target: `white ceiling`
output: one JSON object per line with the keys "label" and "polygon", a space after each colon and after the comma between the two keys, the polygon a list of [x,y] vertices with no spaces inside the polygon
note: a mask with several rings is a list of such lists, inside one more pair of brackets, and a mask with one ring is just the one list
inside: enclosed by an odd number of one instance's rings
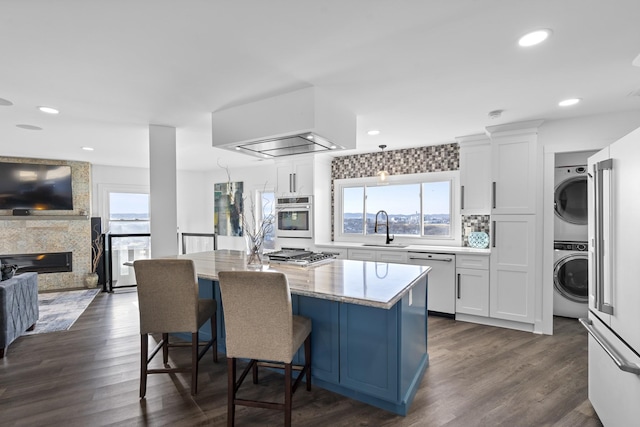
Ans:
{"label": "white ceiling", "polygon": [[[357,151],[375,151],[381,143],[390,149],[452,142],[456,136],[483,132],[485,126],[534,119],[551,120],[618,111],[640,110],[640,96],[630,94],[640,89],[640,68],[631,65],[640,52],[640,0],[421,0],[241,0],[233,1],[211,0],[49,1],[1,0],[0,5],[0,97],[14,102],[12,106],[0,106],[0,155],[88,161],[97,164],[148,167],[148,124],[159,124],[177,127],[178,169],[213,170],[220,163],[231,166],[254,163],[257,159],[211,147],[210,112],[311,85],[328,91],[358,114]],[[517,45],[518,37],[539,27],[553,29],[553,36],[542,45],[524,49]],[[570,108],[558,108],[557,102],[568,97],[583,97],[583,102]],[[35,109],[42,104],[60,109],[58,116],[45,115]],[[42,126],[41,132],[16,128],[17,123]],[[505,110],[500,119],[488,119],[489,110]],[[383,133],[373,138],[365,132],[377,128]],[[96,148],[94,152],[81,151],[82,145]]]}

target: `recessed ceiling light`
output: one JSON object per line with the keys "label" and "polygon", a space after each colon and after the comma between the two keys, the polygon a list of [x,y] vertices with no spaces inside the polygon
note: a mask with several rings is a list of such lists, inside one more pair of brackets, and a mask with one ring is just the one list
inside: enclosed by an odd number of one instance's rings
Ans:
{"label": "recessed ceiling light", "polygon": [[58,114],[59,112],[60,111],[52,107],[44,106],[39,106],[36,108],[42,112],[49,114]]}
{"label": "recessed ceiling light", "polygon": [[14,104],[10,101],[6,99],[0,98],[0,106],[10,106]]}
{"label": "recessed ceiling light", "polygon": [[85,146],[81,147],[83,149],[81,150],[90,151],[94,151],[94,148]]}
{"label": "recessed ceiling light", "polygon": [[380,131],[378,130],[370,130],[366,133],[371,136],[375,136],[380,134]]}
{"label": "recessed ceiling light", "polygon": [[526,34],[519,39],[518,43],[520,46],[527,47],[536,45],[546,40],[551,34],[551,30],[547,29],[543,29],[539,30],[533,31]]}
{"label": "recessed ceiling light", "polygon": [[16,126],[23,129],[30,130],[42,130],[42,128],[41,127],[27,124],[17,124]]}
{"label": "recessed ceiling light", "polygon": [[567,99],[559,102],[558,105],[563,107],[570,106],[577,104],[582,100],[579,98],[570,98],[572,99]]}
{"label": "recessed ceiling light", "polygon": [[493,110],[488,113],[488,117],[492,119],[495,119],[500,118],[503,112],[503,110]]}

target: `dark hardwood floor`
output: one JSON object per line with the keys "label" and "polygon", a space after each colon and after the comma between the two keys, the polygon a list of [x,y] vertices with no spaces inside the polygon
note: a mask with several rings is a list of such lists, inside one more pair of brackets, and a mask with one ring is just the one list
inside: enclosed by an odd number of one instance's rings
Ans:
{"label": "dark hardwood floor", "polygon": [[[293,398],[293,424],[299,426],[602,426],[587,398],[587,335],[575,319],[555,318],[555,335],[546,336],[455,321],[450,319],[429,317],[429,344],[430,363],[409,414],[401,417],[315,387],[310,393],[301,388]],[[140,425],[161,426],[226,425],[226,359],[222,357],[217,365],[207,356],[201,362],[198,396],[190,396],[188,374],[150,375],[146,400],[138,399],[139,373],[139,346],[137,300],[135,289],[111,294],[99,294],[69,331],[21,337],[11,345],[5,358],[0,360],[0,424],[4,426],[125,426]],[[280,390],[283,385],[279,374],[265,372],[256,387],[249,380],[241,390],[245,396],[281,398]],[[236,417],[238,426],[282,425],[282,415],[278,412],[249,408],[239,408]],[[189,362],[189,348],[174,350],[172,360],[178,363]]]}

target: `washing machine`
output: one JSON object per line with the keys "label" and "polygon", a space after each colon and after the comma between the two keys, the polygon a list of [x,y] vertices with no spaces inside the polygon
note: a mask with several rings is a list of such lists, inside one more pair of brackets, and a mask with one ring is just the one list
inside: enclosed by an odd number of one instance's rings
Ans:
{"label": "washing machine", "polygon": [[559,241],[587,241],[587,212],[588,208],[587,195],[587,165],[579,165],[576,166],[555,167],[555,181],[554,204],[555,213],[554,226],[554,240]]}
{"label": "washing machine", "polygon": [[578,242],[556,241],[554,244],[554,271],[553,275],[554,285],[554,315],[573,318],[586,317],[588,310],[588,261],[587,242]]}

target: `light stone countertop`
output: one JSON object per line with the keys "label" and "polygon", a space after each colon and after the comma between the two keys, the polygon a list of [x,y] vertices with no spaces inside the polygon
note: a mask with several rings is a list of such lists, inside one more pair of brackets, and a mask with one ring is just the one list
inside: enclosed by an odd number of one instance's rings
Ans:
{"label": "light stone countertop", "polygon": [[480,255],[489,256],[491,252],[490,248],[482,249],[474,248],[470,247],[452,246],[426,245],[415,245],[411,244],[404,246],[399,246],[392,244],[388,246],[382,244],[374,246],[366,246],[359,242],[329,242],[325,243],[315,243],[315,247],[321,250],[334,248],[351,249],[361,249],[402,251],[407,252],[411,251],[441,253]]}
{"label": "light stone countertop", "polygon": [[[264,265],[262,271],[278,271],[286,274],[289,282],[291,293],[306,296],[386,309],[393,307],[417,283],[427,275],[432,267],[424,266],[336,259],[329,262],[309,267],[281,264]],[[194,260],[198,277],[211,280],[217,280],[219,271],[247,271],[245,252],[229,250],[212,251],[175,256],[179,258],[185,258]]]}

